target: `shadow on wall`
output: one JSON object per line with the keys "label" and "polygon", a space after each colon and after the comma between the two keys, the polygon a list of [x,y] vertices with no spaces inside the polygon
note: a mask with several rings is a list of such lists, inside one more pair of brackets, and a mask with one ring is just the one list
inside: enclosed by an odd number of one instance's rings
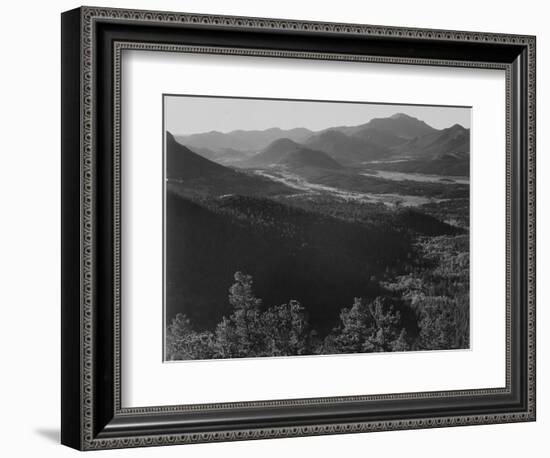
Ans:
{"label": "shadow on wall", "polygon": [[48,440],[48,441],[52,441],[56,443],[60,443],[60,431],[57,429],[40,428],[35,430],[35,433],[40,436]]}

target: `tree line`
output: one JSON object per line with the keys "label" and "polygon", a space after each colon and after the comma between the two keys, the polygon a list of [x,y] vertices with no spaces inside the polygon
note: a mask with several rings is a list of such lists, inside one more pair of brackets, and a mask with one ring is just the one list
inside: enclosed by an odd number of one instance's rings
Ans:
{"label": "tree line", "polygon": [[356,298],[351,306],[340,311],[338,323],[328,335],[320,336],[310,326],[306,309],[297,300],[290,300],[286,303],[265,308],[254,292],[252,276],[237,271],[234,276],[235,283],[230,287],[228,299],[233,313],[219,321],[214,330],[195,330],[188,316],[178,313],[167,326],[166,339],[166,360],[218,359],[252,357],[336,354],[465,348],[469,327],[464,325],[465,316],[461,308],[457,308],[453,302],[444,298],[427,298],[423,305],[416,304],[414,311],[397,299],[387,296],[379,296],[371,300]]}

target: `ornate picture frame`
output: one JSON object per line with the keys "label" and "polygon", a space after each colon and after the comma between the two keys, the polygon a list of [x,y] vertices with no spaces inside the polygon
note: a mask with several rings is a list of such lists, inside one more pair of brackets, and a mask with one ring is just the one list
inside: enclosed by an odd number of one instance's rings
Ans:
{"label": "ornate picture frame", "polygon": [[[377,431],[529,421],[535,421],[535,98],[535,37],[514,35],[253,18],[83,7],[62,14],[62,444],[84,450]],[[491,388],[291,399],[146,407],[124,407],[121,401],[121,240],[121,53],[125,50],[147,50],[237,56],[254,56],[450,67],[501,69],[506,77],[506,386]]]}

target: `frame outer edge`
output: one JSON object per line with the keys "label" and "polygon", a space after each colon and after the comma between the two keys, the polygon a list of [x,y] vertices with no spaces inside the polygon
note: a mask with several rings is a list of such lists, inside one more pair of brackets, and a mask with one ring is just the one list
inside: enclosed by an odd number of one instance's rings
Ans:
{"label": "frame outer edge", "polygon": [[95,334],[93,318],[97,305],[94,300],[95,284],[96,279],[94,274],[95,264],[94,248],[95,232],[95,204],[97,189],[96,178],[94,168],[95,159],[94,128],[95,105],[94,56],[94,36],[93,23],[91,19],[90,8],[82,6],[79,10],[80,16],[80,31],[79,40],[81,49],[80,62],[80,83],[81,87],[80,100],[80,114],[81,124],[80,128],[81,150],[81,249],[81,328],[83,332],[80,342],[82,355],[81,366],[81,391],[80,444],[81,450],[89,450],[98,448],[94,444],[94,405],[95,401],[94,386],[94,345],[93,338]]}
{"label": "frame outer edge", "polygon": [[397,38],[411,38],[425,40],[447,40],[451,41],[496,43],[506,45],[526,45],[536,38],[532,35],[453,30],[430,29],[353,23],[343,23],[293,19],[219,15],[151,10],[138,10],[104,7],[82,6],[83,14],[88,19],[104,19],[145,23],[161,23],[221,27],[231,27],[262,30],[283,30],[313,33],[317,32],[358,35],[379,36]]}
{"label": "frame outer edge", "polygon": [[528,213],[527,217],[528,233],[528,306],[528,369],[528,412],[529,420],[536,421],[536,399],[537,395],[536,388],[536,37],[532,36],[528,41],[527,46],[528,69],[527,80],[528,105],[527,110],[528,134],[528,168],[527,172],[528,188]]}
{"label": "frame outer edge", "polygon": [[81,261],[81,211],[80,192],[81,184],[81,81],[80,10],[76,9],[62,13],[61,24],[61,105],[62,109],[61,122],[61,173],[62,177],[61,190],[61,258],[62,262],[61,271],[61,352],[61,443],[73,448],[82,449],[81,432],[82,405],[81,366],[83,359],[81,351],[82,328],[81,315],[81,283],[80,279]]}
{"label": "frame outer edge", "polygon": [[[80,402],[80,449],[122,448],[129,447],[253,439],[392,430],[524,421],[535,420],[535,355],[534,338],[535,316],[535,186],[535,40],[532,36],[390,27],[350,24],[320,23],[305,21],[189,14],[88,7],[81,7],[80,11],[81,79],[81,177],[82,181],[81,196],[82,237],[81,244],[81,313],[79,347],[82,353],[79,365]],[[94,395],[92,382],[93,376],[92,320],[93,302],[93,217],[94,209],[93,156],[93,67],[93,24],[95,19],[146,24],[163,23],[233,27],[244,29],[291,29],[303,32],[322,32],[430,40],[434,39],[461,42],[484,42],[505,45],[524,46],[528,51],[528,72],[527,76],[528,118],[528,194],[527,198],[528,216],[528,305],[528,351],[527,377],[528,405],[524,412],[488,415],[460,416],[435,418],[419,418],[412,420],[324,425],[320,426],[276,428],[190,434],[164,434],[156,436],[125,437],[110,439],[95,439],[93,431],[93,413]]]}

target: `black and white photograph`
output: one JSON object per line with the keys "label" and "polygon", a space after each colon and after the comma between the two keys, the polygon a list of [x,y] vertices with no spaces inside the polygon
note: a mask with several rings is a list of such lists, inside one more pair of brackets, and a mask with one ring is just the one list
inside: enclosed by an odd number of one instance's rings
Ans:
{"label": "black and white photograph", "polygon": [[470,171],[471,107],[458,106],[402,105],[379,103],[247,98],[167,94],[163,96],[164,124],[164,292],[164,361],[170,361],[470,349]]}

